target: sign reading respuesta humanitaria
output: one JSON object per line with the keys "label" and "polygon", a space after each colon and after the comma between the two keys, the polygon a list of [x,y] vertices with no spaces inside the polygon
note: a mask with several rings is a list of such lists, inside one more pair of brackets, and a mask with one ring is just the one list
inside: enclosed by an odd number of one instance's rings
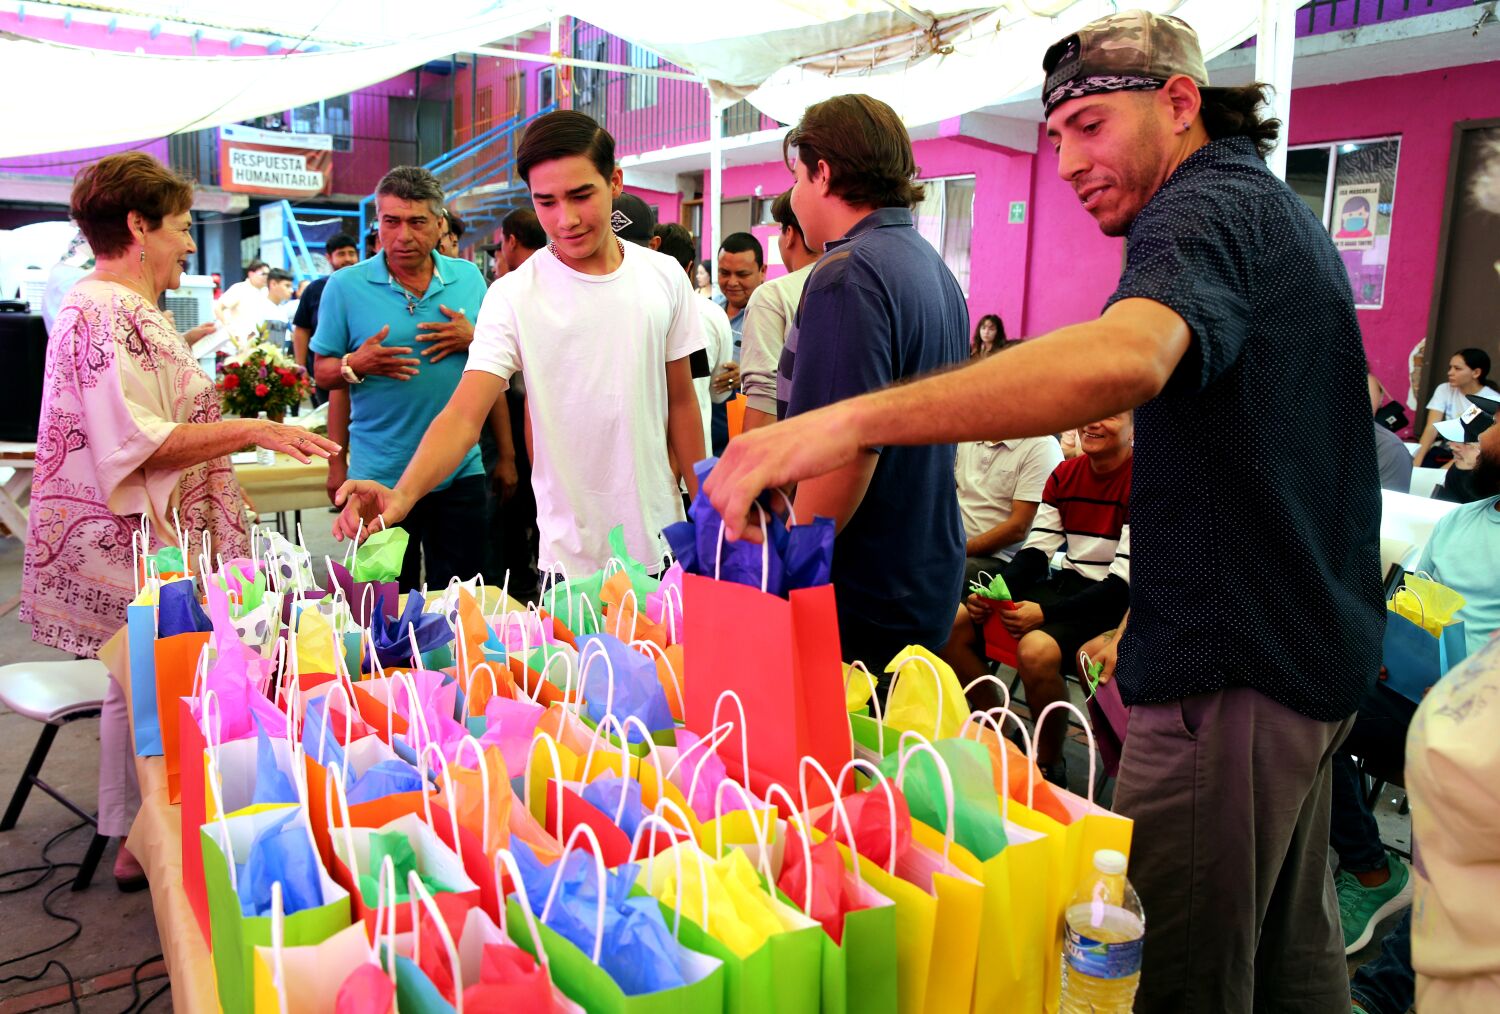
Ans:
{"label": "sign reading respuesta humanitaria", "polygon": [[331,135],[282,133],[238,125],[227,125],[220,128],[220,184],[223,190],[274,196],[310,196],[332,193],[332,139]]}

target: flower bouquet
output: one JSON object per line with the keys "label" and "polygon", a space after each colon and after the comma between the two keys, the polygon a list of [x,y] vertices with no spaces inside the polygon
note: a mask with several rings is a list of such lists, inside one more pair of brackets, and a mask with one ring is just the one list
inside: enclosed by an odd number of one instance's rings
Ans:
{"label": "flower bouquet", "polygon": [[311,391],[311,384],[305,369],[273,345],[266,343],[255,343],[246,350],[223,360],[216,385],[221,394],[225,413],[253,418],[263,411],[269,418],[282,418],[288,408],[300,403]]}

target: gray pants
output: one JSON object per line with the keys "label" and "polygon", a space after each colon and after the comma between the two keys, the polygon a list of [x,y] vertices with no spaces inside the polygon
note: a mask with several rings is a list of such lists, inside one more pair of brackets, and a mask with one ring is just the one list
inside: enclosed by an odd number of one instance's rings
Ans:
{"label": "gray pants", "polygon": [[1346,1014],[1351,1005],[1336,898],[1328,858],[1332,756],[1354,719],[1330,723],[1311,720],[1246,687],[1235,687],[1178,701],[1132,708],[1114,799],[1115,811],[1135,821],[1129,876],[1142,899],[1147,930],[1136,1012]]}

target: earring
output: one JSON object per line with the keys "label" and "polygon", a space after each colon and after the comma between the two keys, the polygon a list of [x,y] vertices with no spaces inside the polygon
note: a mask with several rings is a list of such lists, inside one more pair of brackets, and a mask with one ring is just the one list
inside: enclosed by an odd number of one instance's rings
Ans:
{"label": "earring", "polygon": [[143,247],[140,254],[140,259],[141,263],[145,263],[146,257],[146,253]]}

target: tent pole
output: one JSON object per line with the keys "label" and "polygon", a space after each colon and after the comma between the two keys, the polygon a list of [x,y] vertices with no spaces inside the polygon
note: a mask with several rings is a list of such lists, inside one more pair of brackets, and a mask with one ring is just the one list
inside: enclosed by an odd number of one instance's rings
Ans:
{"label": "tent pole", "polygon": [[716,264],[718,248],[722,240],[723,113],[724,105],[713,96],[711,91],[705,85],[705,93],[708,97],[710,114],[709,125],[709,200],[710,206],[708,259]]}
{"label": "tent pole", "polygon": [[1277,178],[1285,179],[1290,112],[1297,0],[1261,0],[1258,32],[1255,55],[1255,80],[1270,85],[1273,92],[1270,111],[1282,124],[1275,149],[1266,161]]}

